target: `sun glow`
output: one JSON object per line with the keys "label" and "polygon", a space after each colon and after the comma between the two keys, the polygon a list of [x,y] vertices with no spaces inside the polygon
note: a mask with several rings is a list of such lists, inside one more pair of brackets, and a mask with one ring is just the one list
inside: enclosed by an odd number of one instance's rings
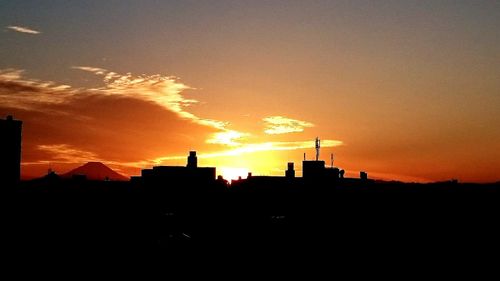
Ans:
{"label": "sun glow", "polygon": [[239,168],[225,167],[221,167],[220,169],[220,173],[223,177],[224,179],[229,180],[235,180],[239,178],[240,177],[243,179],[247,178],[249,170],[246,168]]}

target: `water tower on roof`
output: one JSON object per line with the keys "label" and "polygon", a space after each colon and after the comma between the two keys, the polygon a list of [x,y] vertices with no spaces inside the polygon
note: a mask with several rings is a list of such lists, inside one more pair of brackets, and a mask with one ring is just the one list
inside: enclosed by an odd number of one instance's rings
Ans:
{"label": "water tower on roof", "polygon": [[196,151],[190,151],[189,154],[187,163],[187,167],[192,168],[197,168],[197,160]]}

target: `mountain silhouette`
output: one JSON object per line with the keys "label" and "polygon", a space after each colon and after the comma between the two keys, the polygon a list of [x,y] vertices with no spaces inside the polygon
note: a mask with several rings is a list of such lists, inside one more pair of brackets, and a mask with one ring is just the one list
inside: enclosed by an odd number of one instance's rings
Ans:
{"label": "mountain silhouette", "polygon": [[74,169],[60,176],[63,178],[71,178],[76,175],[85,175],[88,180],[106,180],[106,179],[114,181],[127,181],[130,179],[114,171],[110,168],[100,162],[89,162],[81,166]]}

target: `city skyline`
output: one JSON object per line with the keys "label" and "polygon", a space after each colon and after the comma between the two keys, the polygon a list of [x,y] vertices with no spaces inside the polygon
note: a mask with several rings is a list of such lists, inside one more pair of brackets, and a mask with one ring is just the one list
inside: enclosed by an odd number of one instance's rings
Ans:
{"label": "city skyline", "polygon": [[23,122],[22,178],[42,177],[50,167],[62,174],[89,161],[99,161],[128,176],[139,175],[141,170],[156,165],[184,165],[186,151],[197,150],[200,166],[213,166],[232,174],[285,175],[286,163],[292,162],[301,177],[303,154],[311,161],[315,158],[315,137],[322,139],[320,159],[329,164],[331,152],[335,155],[335,165],[346,171],[346,176],[357,177],[362,169],[375,179],[429,182],[456,179],[465,182],[494,182],[499,180],[500,154],[500,80],[499,45],[500,3],[492,1],[322,1],[307,3],[299,1],[234,1],[104,2],[100,1],[39,3],[35,1],[3,1],[0,15],[0,118],[11,115]]}

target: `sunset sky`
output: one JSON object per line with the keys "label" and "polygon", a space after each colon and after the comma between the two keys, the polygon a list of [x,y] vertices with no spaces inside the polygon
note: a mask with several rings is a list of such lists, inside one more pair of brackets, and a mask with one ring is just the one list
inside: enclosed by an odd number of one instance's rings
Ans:
{"label": "sunset sky", "polygon": [[500,180],[500,1],[435,1],[277,1],[18,1],[1,0],[0,5],[0,118],[10,114],[23,121],[23,178],[42,176],[50,168],[62,173],[90,161],[100,161],[126,175],[140,175],[140,170],[157,165],[185,165],[189,150],[197,150],[199,166],[217,166],[218,174],[228,175],[231,168],[242,174],[251,171],[255,175],[284,175],[287,162],[294,162],[299,176],[304,151],[308,159],[314,159],[314,138],[322,139],[321,159],[330,165],[330,153],[334,154],[336,166],[346,170],[346,175],[356,177],[365,170],[371,178],[426,182],[454,179],[466,182],[488,182]]}

